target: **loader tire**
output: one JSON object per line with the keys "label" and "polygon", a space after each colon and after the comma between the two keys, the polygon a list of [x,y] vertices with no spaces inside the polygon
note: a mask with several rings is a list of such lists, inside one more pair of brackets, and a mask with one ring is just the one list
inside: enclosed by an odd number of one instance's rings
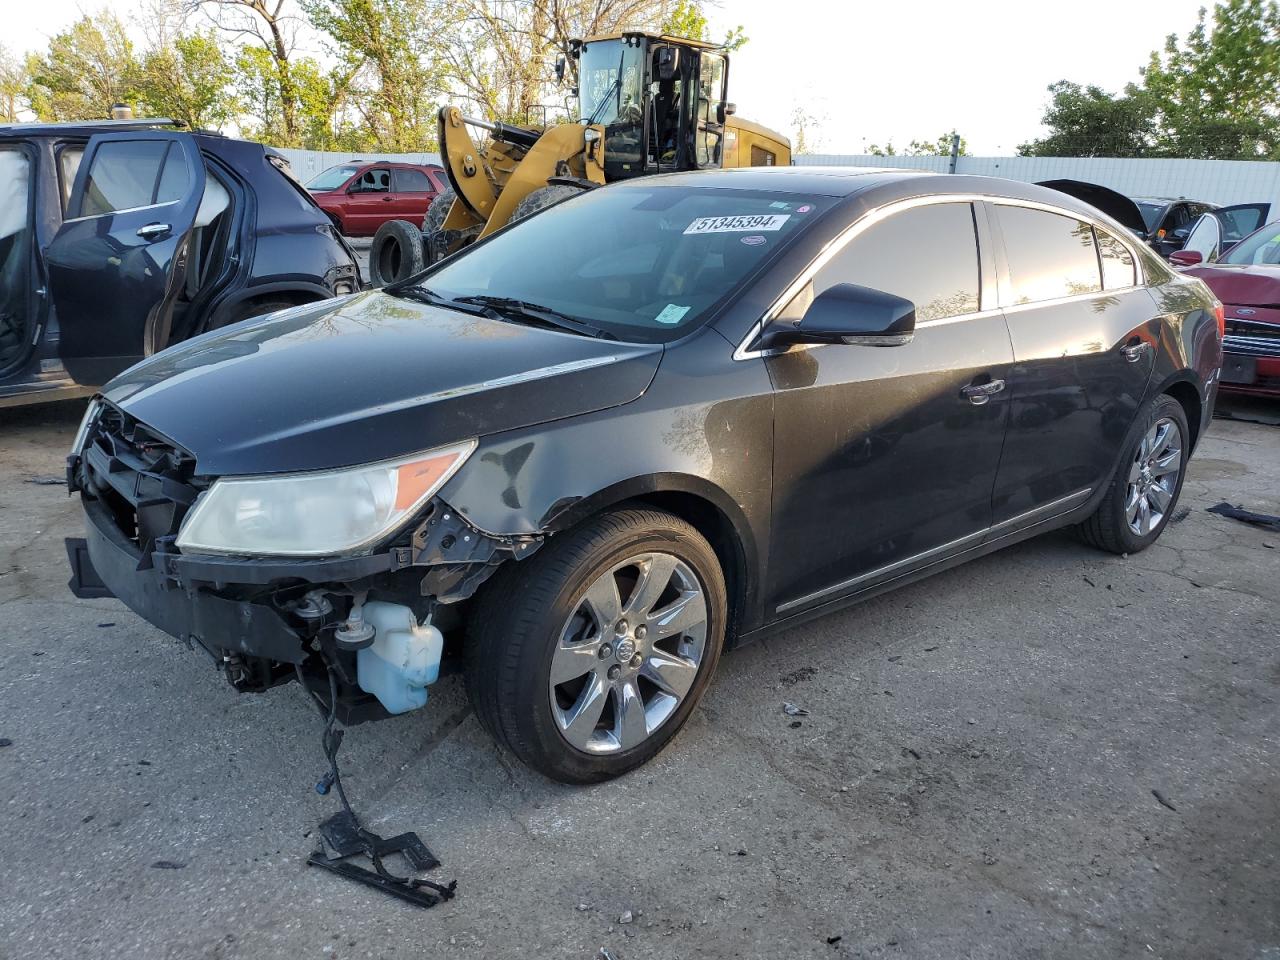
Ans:
{"label": "loader tire", "polygon": [[456,244],[462,242],[454,251],[474,241],[480,231],[481,227],[475,226],[460,230],[444,230],[443,225],[455,198],[455,192],[451,189],[445,189],[433,199],[425,215],[422,232],[425,263],[429,265],[443,259]]}
{"label": "loader tire", "polygon": [[560,202],[584,192],[584,188],[558,183],[549,185],[534,190],[518,203],[511,218],[511,223],[524,219]]}
{"label": "loader tire", "polygon": [[369,264],[370,279],[373,286],[378,287],[407,278],[422,271],[426,265],[422,233],[414,224],[403,220],[392,220],[381,225],[376,232],[370,249]]}

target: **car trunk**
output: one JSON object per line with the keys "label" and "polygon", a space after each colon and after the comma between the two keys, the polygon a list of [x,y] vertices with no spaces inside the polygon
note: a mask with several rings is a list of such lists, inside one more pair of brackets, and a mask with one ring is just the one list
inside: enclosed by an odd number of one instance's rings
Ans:
{"label": "car trunk", "polygon": [[30,158],[23,149],[0,147],[0,372],[22,361],[27,347],[30,316],[32,241],[34,231]]}

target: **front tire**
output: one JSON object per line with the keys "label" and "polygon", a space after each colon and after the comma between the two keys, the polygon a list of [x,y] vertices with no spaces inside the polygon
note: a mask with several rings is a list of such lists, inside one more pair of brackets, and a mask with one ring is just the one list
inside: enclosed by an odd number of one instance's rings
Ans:
{"label": "front tire", "polygon": [[603,515],[559,536],[528,561],[512,563],[487,584],[468,645],[467,688],[479,718],[495,739],[535,770],[563,783],[585,784],[611,779],[639,766],[659,752],[682,727],[710,683],[723,645],[727,604],[723,574],[713,549],[693,526],[667,513],[646,509],[623,509]]}
{"label": "front tire", "polygon": [[1184,409],[1177,399],[1162,394],[1151,404],[1138,436],[1131,440],[1106,493],[1096,511],[1076,528],[1087,544],[1115,554],[1135,553],[1145,549],[1157,540],[1169,522],[1180,496],[1190,449],[1190,434]]}

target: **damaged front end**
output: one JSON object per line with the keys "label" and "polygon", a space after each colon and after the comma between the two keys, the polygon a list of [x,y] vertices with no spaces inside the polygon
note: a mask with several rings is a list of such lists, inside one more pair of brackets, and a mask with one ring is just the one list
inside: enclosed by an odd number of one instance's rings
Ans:
{"label": "damaged front end", "polygon": [[91,412],[67,464],[69,489],[82,495],[87,537],[66,542],[72,569],[71,589],[78,596],[116,596],[140,616],[190,645],[207,651],[229,682],[239,691],[261,691],[297,677],[348,725],[403,712],[426,704],[426,687],[438,677],[443,651],[463,626],[466,602],[503,562],[528,556],[542,544],[542,536],[496,537],[474,528],[443,500],[433,496],[388,541],[353,556],[275,557],[192,552],[176,546],[183,522],[214,479],[195,475],[196,460],[189,452],[112,405],[100,402]]}

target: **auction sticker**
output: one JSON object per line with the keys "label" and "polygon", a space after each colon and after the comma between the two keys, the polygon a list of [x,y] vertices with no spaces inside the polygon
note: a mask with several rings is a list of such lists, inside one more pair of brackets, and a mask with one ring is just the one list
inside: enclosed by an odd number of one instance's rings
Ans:
{"label": "auction sticker", "polygon": [[777,231],[790,219],[790,214],[774,214],[770,215],[745,215],[697,218],[682,232],[687,235],[694,234]]}

